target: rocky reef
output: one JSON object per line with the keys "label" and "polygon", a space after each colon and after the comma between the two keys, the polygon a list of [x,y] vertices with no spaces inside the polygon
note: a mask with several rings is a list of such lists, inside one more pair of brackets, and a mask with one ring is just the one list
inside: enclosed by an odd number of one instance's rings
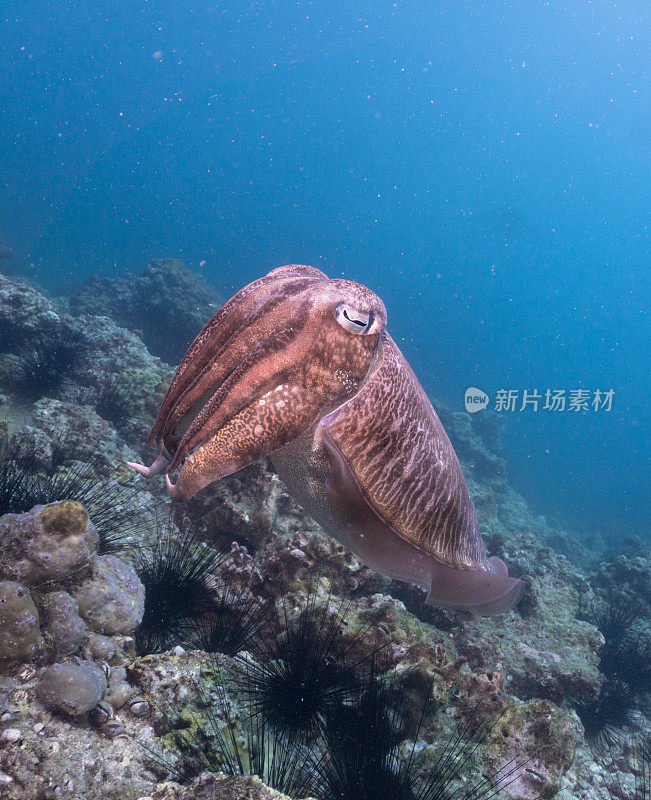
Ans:
{"label": "rocky reef", "polygon": [[[370,686],[388,686],[400,700],[400,714],[382,712],[381,723],[399,718],[392,745],[368,763],[433,765],[461,727],[472,737],[482,720],[490,721],[445,789],[480,798],[478,782],[513,765],[513,775],[497,791],[502,800],[528,800],[557,793],[558,798],[640,800],[640,761],[632,744],[649,738],[646,686],[628,687],[634,696],[625,717],[605,722],[613,733],[608,742],[589,736],[589,712],[612,677],[606,659],[613,640],[604,606],[622,593],[637,612],[619,641],[638,648],[642,670],[648,634],[649,552],[645,542],[633,539],[608,552],[598,553],[574,534],[535,514],[509,484],[501,444],[500,420],[486,412],[471,418],[436,405],[463,464],[489,551],[503,558],[526,585],[525,598],[512,613],[489,619],[424,606],[424,592],[376,574],[320,529],[293,501],[267,461],[256,464],[204,490],[186,504],[169,508],[162,483],[134,480],[121,465],[141,446],[172,370],[150,351],[172,362],[180,356],[153,344],[186,329],[190,340],[205,320],[212,294],[179,291],[180,263],[155,262],[143,275],[86,284],[66,311],[33,287],[0,276],[0,372],[2,436],[10,450],[12,470],[0,471],[0,494],[14,502],[16,465],[36,473],[40,486],[59,482],[72,495],[0,515],[0,796],[13,800],[103,800],[240,800],[322,799],[318,788],[285,795],[280,774],[265,767],[250,775],[259,732],[250,733],[251,699],[281,662],[292,681],[291,631],[302,632],[305,652],[311,647],[303,621],[318,614],[324,631],[334,618],[338,630],[309,676],[344,659],[367,694],[345,694],[360,715]],[[28,397],[12,376],[20,362],[29,364],[31,349],[53,340],[80,343],[60,383],[45,375],[36,396]],[[310,722],[296,746],[303,763],[314,763],[310,748],[326,752],[328,731]],[[96,399],[111,374],[129,401],[114,418]],[[139,298],[170,307],[141,330],[126,309]],[[92,468],[86,495],[57,476],[80,470],[80,458]],[[161,581],[186,601],[182,623],[173,604],[154,601]],[[151,615],[172,637],[143,642],[143,626]],[[242,769],[214,745],[222,735],[234,743]],[[104,547],[106,529],[126,532],[109,550]],[[289,682],[289,706],[310,681]],[[162,519],[176,549],[160,548]],[[56,458],[62,434],[74,460]],[[95,486],[115,487],[103,506]]]}
{"label": "rocky reef", "polygon": [[86,281],[70,299],[71,310],[77,314],[97,314],[99,310],[122,327],[139,332],[151,353],[171,364],[179,363],[194,337],[221,305],[217,292],[200,276],[186,269],[183,263],[176,259],[154,259],[139,276],[126,275],[115,279],[92,278]]}
{"label": "rocky reef", "polygon": [[1,412],[11,429],[30,421],[34,405],[41,399],[66,401],[78,407],[88,406],[128,440],[140,442],[173,371],[168,366],[150,353],[139,336],[121,327],[106,316],[73,316],[27,283],[17,283],[0,274],[0,400],[3,404]]}

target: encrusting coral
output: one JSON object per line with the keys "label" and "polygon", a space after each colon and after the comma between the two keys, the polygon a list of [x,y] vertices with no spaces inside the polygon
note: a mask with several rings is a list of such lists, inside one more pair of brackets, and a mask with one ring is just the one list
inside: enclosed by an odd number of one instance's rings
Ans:
{"label": "encrusting coral", "polygon": [[79,602],[65,591],[52,591],[40,596],[39,600],[42,632],[48,646],[52,651],[53,658],[58,658],[76,653],[79,649],[84,640],[86,632],[84,621],[79,614]]}
{"label": "encrusting coral", "polygon": [[94,556],[91,566],[92,575],[75,590],[74,596],[79,606],[80,614],[94,631],[107,635],[132,633],[142,621],[145,601],[145,589],[134,569],[113,555]]}
{"label": "encrusting coral", "polygon": [[[34,681],[35,697],[51,711],[71,716],[83,715],[99,706],[107,689],[108,660],[116,660],[125,643],[107,636],[132,634],[143,616],[144,589],[132,567],[112,555],[99,556],[96,551],[99,537],[83,506],[70,500],[33,508],[24,514],[6,514],[0,518],[0,674],[5,666],[10,677],[20,664],[31,663],[44,671],[28,670],[25,674]],[[123,704],[127,700],[119,694],[126,675],[123,671],[122,681],[112,679],[109,701]],[[127,696],[133,693],[127,684]]]}
{"label": "encrusting coral", "polygon": [[38,612],[28,589],[13,581],[2,580],[0,584],[0,661],[31,661],[42,650],[44,645],[40,630]]}
{"label": "encrusting coral", "polygon": [[66,500],[36,508],[22,514],[7,514],[0,518],[0,576],[32,585],[37,585],[66,580],[89,565],[99,542],[99,537],[83,506],[73,500]]}
{"label": "encrusting coral", "polygon": [[36,688],[37,698],[47,707],[71,716],[79,716],[95,708],[101,700],[106,688],[106,679],[103,671],[92,662],[81,662],[76,664],[68,663],[55,663],[45,670]]}

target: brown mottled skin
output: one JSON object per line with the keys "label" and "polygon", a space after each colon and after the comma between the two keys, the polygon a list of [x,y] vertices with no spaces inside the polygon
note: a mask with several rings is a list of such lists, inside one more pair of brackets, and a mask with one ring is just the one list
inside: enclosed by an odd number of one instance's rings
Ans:
{"label": "brown mottled skin", "polygon": [[508,577],[506,566],[498,559],[487,559],[470,493],[450,441],[414,373],[387,332],[384,303],[360,283],[330,278],[312,267],[293,265],[277,269],[240,290],[212,319],[195,339],[172,381],[149,438],[162,454],[150,467],[130,465],[148,477],[166,469],[168,474],[181,467],[176,484],[166,477],[170,497],[181,502],[213,482],[269,454],[280,475],[300,503],[328,531],[350,547],[364,562],[392,577],[426,586],[430,602],[447,607],[471,610],[481,614],[501,613],[514,605],[522,595],[522,582]]}
{"label": "brown mottled skin", "polygon": [[405,537],[426,551],[435,553],[443,560],[454,565],[475,566],[486,560],[483,543],[479,535],[477,519],[468,488],[455,453],[439,419],[411,369],[388,333],[383,332],[383,361],[366,385],[363,393],[352,398],[345,407],[334,412],[323,424],[348,463],[367,498],[382,517]]}

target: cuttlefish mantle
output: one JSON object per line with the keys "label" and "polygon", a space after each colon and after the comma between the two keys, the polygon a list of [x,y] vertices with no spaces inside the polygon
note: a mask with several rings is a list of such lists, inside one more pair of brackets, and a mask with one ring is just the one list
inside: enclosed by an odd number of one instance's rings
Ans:
{"label": "cuttlefish mantle", "polygon": [[[510,577],[503,560],[487,557],[471,497],[456,455],[440,421],[419,382],[386,329],[386,310],[380,298],[358,282],[330,278],[310,266],[294,265],[278,268],[236,293],[199,333],[175,374],[149,438],[160,454],[150,467],[129,463],[147,478],[165,471],[169,495],[181,503],[208,485],[269,454],[292,494],[325,530],[349,547],[362,562],[392,578],[415,583],[427,589],[429,603],[489,616],[512,608],[523,595],[524,582]],[[169,475],[180,468],[175,484]]]}

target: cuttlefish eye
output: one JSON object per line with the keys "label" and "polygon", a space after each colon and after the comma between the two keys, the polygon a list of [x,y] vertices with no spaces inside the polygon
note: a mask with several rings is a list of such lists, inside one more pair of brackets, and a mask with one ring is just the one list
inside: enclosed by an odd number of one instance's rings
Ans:
{"label": "cuttlefish eye", "polygon": [[373,313],[356,309],[348,304],[342,303],[335,308],[335,317],[339,324],[348,330],[358,334],[363,334],[368,333],[373,323]]}

